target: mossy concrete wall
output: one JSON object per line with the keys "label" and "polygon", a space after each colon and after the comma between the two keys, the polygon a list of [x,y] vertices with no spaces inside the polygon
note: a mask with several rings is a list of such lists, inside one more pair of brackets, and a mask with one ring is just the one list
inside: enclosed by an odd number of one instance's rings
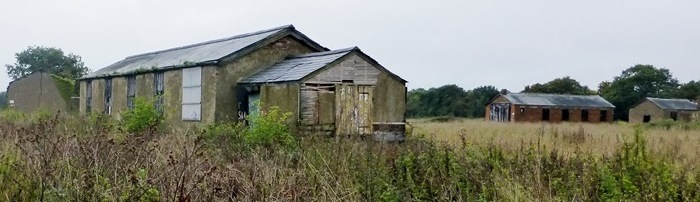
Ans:
{"label": "mossy concrete wall", "polygon": [[291,37],[285,37],[269,44],[238,59],[228,62],[218,69],[218,74],[216,80],[216,99],[215,103],[216,113],[215,117],[217,121],[232,121],[238,119],[238,111],[240,102],[237,98],[236,86],[240,80],[274,64],[282,60],[287,56],[315,52],[313,50]]}
{"label": "mossy concrete wall", "polygon": [[385,123],[398,122],[405,122],[406,102],[406,88],[405,83],[390,75],[386,72],[381,72],[379,76],[373,97],[373,122]]}
{"label": "mossy concrete wall", "polygon": [[127,81],[126,77],[113,77],[112,80],[112,110],[111,112],[112,116],[118,119],[121,119],[121,114],[127,110]]}
{"label": "mossy concrete wall", "polygon": [[50,74],[44,73],[34,73],[14,81],[9,84],[7,92],[8,101],[13,100],[14,101],[13,108],[19,111],[27,113],[32,113],[38,110],[48,110],[51,112],[62,111],[64,112],[68,110],[68,106],[65,99],[62,95],[53,78]]}
{"label": "mossy concrete wall", "polygon": [[300,87],[298,83],[286,83],[284,84],[270,84],[261,86],[260,91],[260,101],[262,105],[263,110],[269,109],[270,107],[275,106],[279,107],[280,111],[285,113],[289,112],[291,114],[288,120],[288,124],[292,129],[292,131],[297,131],[297,125],[299,114],[299,101]]}

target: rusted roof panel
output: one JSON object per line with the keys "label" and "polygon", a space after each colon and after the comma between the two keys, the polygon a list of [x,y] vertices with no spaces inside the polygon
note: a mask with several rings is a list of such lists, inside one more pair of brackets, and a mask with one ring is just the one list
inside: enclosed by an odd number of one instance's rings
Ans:
{"label": "rusted roof panel", "polygon": [[553,94],[527,93],[509,93],[511,94],[502,95],[509,100],[514,104],[525,105],[550,106],[577,107],[590,107],[611,108],[616,107],[603,98],[597,95],[575,95]]}
{"label": "rusted roof panel", "polygon": [[697,104],[685,99],[671,99],[651,98],[646,98],[661,108],[665,110],[698,110],[698,106]]}
{"label": "rusted roof panel", "polygon": [[292,56],[272,66],[262,70],[242,80],[240,83],[271,83],[278,82],[297,81],[314,72],[324,67],[346,55],[355,50],[360,50],[356,47],[343,49],[338,50],[306,54],[302,55]]}

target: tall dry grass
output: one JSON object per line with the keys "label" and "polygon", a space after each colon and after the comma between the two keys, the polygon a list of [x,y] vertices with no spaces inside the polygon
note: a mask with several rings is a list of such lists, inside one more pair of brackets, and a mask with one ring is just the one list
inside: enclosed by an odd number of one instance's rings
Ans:
{"label": "tall dry grass", "polygon": [[568,155],[578,152],[586,153],[597,156],[612,155],[626,140],[630,139],[636,127],[643,127],[645,139],[651,152],[662,155],[666,155],[683,164],[700,166],[700,130],[685,128],[680,124],[669,129],[662,127],[652,127],[621,122],[593,124],[587,123],[508,123],[488,122],[482,119],[452,119],[448,121],[437,121],[429,119],[412,119],[407,122],[415,128],[416,133],[421,133],[430,139],[458,146],[464,143],[476,145],[487,145],[492,144],[509,151],[516,152],[526,145],[538,145],[549,151],[556,151],[564,155]]}
{"label": "tall dry grass", "polygon": [[[448,139],[449,145],[419,137],[420,131],[429,130],[432,134],[447,133],[443,125],[426,125],[424,129],[419,128],[402,143],[388,143],[362,139],[309,136],[294,136],[293,145],[279,144],[250,145],[245,140],[246,128],[239,125],[219,124],[173,132],[153,129],[137,133],[126,132],[116,121],[103,117],[94,119],[81,117],[45,116],[37,118],[9,118],[0,115],[0,201],[624,201],[700,201],[700,177],[698,169],[679,163],[680,158],[665,156],[651,151],[641,130],[634,130],[629,134],[620,133],[626,140],[605,154],[592,154],[580,152],[561,152],[552,148],[566,148],[553,142],[542,141],[549,128],[532,127],[534,136],[541,143],[521,141],[509,136],[514,143],[506,143],[510,139],[476,138],[481,132],[462,130],[462,138]],[[556,137],[570,144],[581,145],[590,144],[591,138],[574,134],[572,138]],[[454,123],[468,124],[473,121],[461,121]],[[502,125],[501,129],[516,126]],[[585,135],[588,126],[582,126]]]}

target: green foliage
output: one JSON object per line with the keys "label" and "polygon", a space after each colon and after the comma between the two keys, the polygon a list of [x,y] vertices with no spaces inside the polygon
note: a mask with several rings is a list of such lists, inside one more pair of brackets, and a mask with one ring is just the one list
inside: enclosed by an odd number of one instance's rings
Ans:
{"label": "green foliage", "polygon": [[679,86],[678,80],[673,77],[668,69],[664,68],[657,68],[651,65],[644,65],[638,64],[623,71],[620,76],[616,76],[612,82],[604,82],[600,84],[599,94],[616,106],[614,115],[617,120],[628,120],[628,112],[631,107],[646,97],[672,98]]}
{"label": "green foliage", "polygon": [[696,101],[700,100],[700,81],[690,81],[690,82],[680,85],[680,87],[676,92],[674,97],[687,99],[692,101]]}
{"label": "green foliage", "polygon": [[28,120],[28,116],[24,113],[13,109],[2,109],[4,110],[0,110],[0,118],[2,118],[4,120],[11,122],[22,122]]}
{"label": "green foliage", "polygon": [[485,114],[485,106],[487,102],[498,94],[498,90],[492,86],[483,86],[467,91],[455,85],[446,85],[438,88],[431,88],[427,90],[421,88],[412,90],[408,92],[407,111],[407,117],[414,117],[447,116],[466,117],[483,117]]}
{"label": "green foliage", "polygon": [[1,93],[0,91],[0,109],[4,109],[8,107],[9,106],[9,102],[7,97],[7,93],[6,91],[2,91]]}
{"label": "green foliage", "polygon": [[58,88],[59,94],[61,95],[65,102],[68,107],[68,110],[71,111],[76,110],[78,106],[76,105],[77,103],[74,104],[72,97],[75,97],[79,95],[75,81],[70,79],[65,78],[55,75],[51,75],[57,88]]}
{"label": "green foliage", "polygon": [[[274,106],[261,110],[257,113],[250,114],[247,118],[251,126],[244,139],[247,144],[254,146],[261,146],[265,148],[272,148],[276,146],[281,146],[289,148],[293,148],[295,145],[294,137],[289,130],[287,123],[291,113],[287,112],[282,112],[278,106]],[[257,106],[262,104],[256,103]]]}
{"label": "green foliage", "polygon": [[579,82],[573,79],[568,76],[565,77],[558,78],[543,84],[538,83],[531,85],[526,86],[522,92],[527,93],[543,93],[560,94],[583,95],[590,95],[595,93],[586,86],[581,85]]}
{"label": "green foliage", "polygon": [[14,80],[23,77],[32,73],[41,71],[71,79],[76,79],[85,75],[89,70],[81,60],[80,56],[70,53],[67,55],[60,49],[52,47],[34,46],[30,46],[25,50],[15,54],[16,63],[12,65],[8,64],[5,65],[8,75]]}
{"label": "green foliage", "polygon": [[144,98],[136,97],[134,101],[134,108],[126,111],[122,115],[122,123],[127,132],[134,133],[138,132],[142,132],[149,129],[153,129],[159,126],[163,119],[162,115],[158,110],[154,108],[154,101]]}

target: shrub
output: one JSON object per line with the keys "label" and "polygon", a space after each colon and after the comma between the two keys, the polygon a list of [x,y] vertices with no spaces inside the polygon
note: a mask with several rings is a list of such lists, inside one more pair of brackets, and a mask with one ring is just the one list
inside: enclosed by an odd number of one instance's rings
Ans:
{"label": "shrub", "polygon": [[[287,112],[282,112],[278,106],[273,106],[266,110],[262,110],[257,113],[254,113],[248,116],[250,127],[245,136],[245,142],[252,146],[261,146],[267,148],[271,148],[275,146],[281,146],[289,148],[294,147],[294,137],[290,132],[287,124],[287,120],[290,116],[292,114]],[[258,102],[256,105],[260,105]]]}
{"label": "shrub", "polygon": [[143,98],[139,98],[137,97],[134,101],[134,108],[127,111],[122,115],[122,123],[127,132],[133,133],[138,132],[142,132],[147,129],[151,129],[155,128],[162,122],[163,118],[162,116],[154,106],[154,101]]}

